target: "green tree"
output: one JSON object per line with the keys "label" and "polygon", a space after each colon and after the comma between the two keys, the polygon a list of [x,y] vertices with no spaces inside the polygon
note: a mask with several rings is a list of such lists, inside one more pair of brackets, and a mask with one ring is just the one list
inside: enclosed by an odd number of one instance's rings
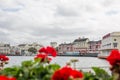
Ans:
{"label": "green tree", "polygon": [[33,47],[30,47],[28,50],[28,52],[34,53],[34,55],[37,51],[37,49]]}
{"label": "green tree", "polygon": [[58,47],[54,48],[57,50],[55,51],[58,51]]}

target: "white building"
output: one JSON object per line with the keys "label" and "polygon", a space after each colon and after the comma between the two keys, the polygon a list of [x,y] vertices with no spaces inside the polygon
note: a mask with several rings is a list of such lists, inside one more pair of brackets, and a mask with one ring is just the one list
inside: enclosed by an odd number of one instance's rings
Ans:
{"label": "white building", "polygon": [[17,46],[11,46],[10,49],[10,54],[13,55],[21,55],[21,52],[19,47]]}
{"label": "white building", "polygon": [[55,48],[57,47],[57,42],[50,42],[50,45]]}
{"label": "white building", "polygon": [[119,49],[120,51],[120,32],[111,32],[113,33],[109,33],[104,36],[103,37],[101,43],[101,53],[97,56],[100,57],[102,58],[103,56],[103,58],[107,57],[112,49]]}
{"label": "white building", "polygon": [[0,53],[9,54],[10,52],[10,44],[4,43],[1,42],[0,45]]}
{"label": "white building", "polygon": [[37,51],[42,47],[44,46],[37,43],[33,42],[35,43],[29,44],[19,44],[18,47],[20,48],[21,52],[21,54],[25,55],[23,54],[29,54],[28,49],[32,47],[36,49],[37,49]]}

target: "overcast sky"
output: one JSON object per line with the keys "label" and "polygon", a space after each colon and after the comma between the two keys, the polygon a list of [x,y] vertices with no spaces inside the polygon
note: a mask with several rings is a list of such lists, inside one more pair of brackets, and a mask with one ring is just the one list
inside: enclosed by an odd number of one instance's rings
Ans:
{"label": "overcast sky", "polygon": [[44,45],[49,45],[50,42],[54,42],[54,41],[59,43],[68,42],[72,42],[79,37],[86,37],[90,39],[91,40],[98,40],[102,38],[105,34],[117,31],[120,31],[120,0],[0,0],[0,42],[10,43],[14,45],[16,44],[25,43],[38,42]]}

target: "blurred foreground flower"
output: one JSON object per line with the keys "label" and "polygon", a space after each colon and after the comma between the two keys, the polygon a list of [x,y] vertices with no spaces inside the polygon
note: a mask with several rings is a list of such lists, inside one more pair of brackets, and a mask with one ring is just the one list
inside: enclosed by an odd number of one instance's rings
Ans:
{"label": "blurred foreground flower", "polygon": [[43,53],[53,55],[51,56],[56,57],[57,53],[56,51],[53,47],[47,46],[48,47],[44,47],[39,50],[39,53]]}
{"label": "blurred foreground flower", "polygon": [[8,61],[10,59],[8,57],[4,55],[0,55],[0,61]]}
{"label": "blurred foreground flower", "polygon": [[49,57],[48,56],[48,55],[44,53],[40,54],[42,53],[40,53],[36,55],[34,59],[40,59],[40,62],[48,62],[48,63],[53,59]]}
{"label": "blurred foreground flower", "polygon": [[17,79],[13,77],[9,77],[2,75],[0,75],[0,80],[17,80]]}
{"label": "blurred foreground flower", "polygon": [[9,58],[8,57],[4,55],[0,55],[0,64],[1,70],[3,68],[5,64],[8,64]]}
{"label": "blurred foreground flower", "polygon": [[115,49],[116,50],[112,50],[110,54],[107,58],[107,59],[112,66],[117,65],[115,64],[120,63],[120,55],[119,50]]}
{"label": "blurred foreground flower", "polygon": [[77,79],[78,80],[82,80],[83,76],[83,74],[79,71],[75,70],[68,66],[66,66],[56,71],[55,72],[52,77],[52,80],[73,80]]}
{"label": "blurred foreground flower", "polygon": [[113,79],[114,80],[120,80],[120,54],[119,50],[115,49],[113,50],[112,50],[110,54],[107,58],[107,60],[110,64],[111,65],[110,70],[112,71]]}
{"label": "blurred foreground flower", "polygon": [[42,47],[39,51],[39,52],[35,57],[34,59],[37,60],[35,59],[40,59],[40,62],[46,62],[48,63],[53,59],[47,56],[50,54],[54,57],[56,57],[57,53],[55,49],[52,47],[48,46],[46,47]]}

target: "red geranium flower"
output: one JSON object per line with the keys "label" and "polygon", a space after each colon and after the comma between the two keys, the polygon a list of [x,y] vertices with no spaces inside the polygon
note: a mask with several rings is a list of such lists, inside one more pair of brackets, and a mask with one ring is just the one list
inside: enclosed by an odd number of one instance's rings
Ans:
{"label": "red geranium flower", "polygon": [[43,47],[38,51],[41,53],[47,53],[47,51],[45,47]]}
{"label": "red geranium flower", "polygon": [[[72,70],[72,68],[67,66],[64,67],[60,70],[61,74],[61,78],[65,79],[63,80],[68,80],[70,76],[70,74]],[[63,75],[62,76],[62,74],[63,74]]]}
{"label": "red geranium flower", "polygon": [[52,80],[68,80],[70,75],[69,72],[70,74],[71,68],[70,68],[65,67],[61,69],[56,71],[53,75],[52,78]]}
{"label": "red geranium flower", "polygon": [[18,80],[16,78],[12,77],[10,78],[8,79],[10,80]]}
{"label": "red geranium flower", "polygon": [[48,55],[44,53],[39,53],[39,55],[38,53],[34,59],[36,59],[40,58],[41,60],[41,62],[45,62],[45,61],[49,63],[52,59],[53,58],[48,57]]}
{"label": "red geranium flower", "polygon": [[48,46],[46,49],[48,54],[50,54],[54,57],[56,57],[57,53],[55,49],[52,47]]}
{"label": "red geranium flower", "polygon": [[4,55],[0,55],[0,60],[3,61],[8,61],[10,59],[8,57]]}
{"label": "red geranium flower", "polygon": [[0,80],[18,80],[16,78],[12,77],[9,78],[9,77],[2,75],[0,75]]}
{"label": "red geranium flower", "polygon": [[39,55],[38,53],[34,59],[36,59],[40,58],[42,63],[43,62],[44,62],[47,56],[47,54],[42,53],[41,55],[39,52]]}
{"label": "red geranium flower", "polygon": [[73,79],[78,78],[82,78],[83,76],[84,75],[80,72],[76,70],[74,70],[71,68],[67,66],[65,67],[64,67],[58,70],[53,74],[52,79],[53,80],[70,80],[68,79],[72,77]]}
{"label": "red geranium flower", "polygon": [[112,50],[110,54],[107,58],[107,59],[111,65],[114,65],[118,62],[120,62],[120,55],[119,50],[115,49],[113,50]]}
{"label": "red geranium flower", "polygon": [[54,58],[57,54],[56,51],[53,47],[47,46],[49,47],[42,47],[39,51],[39,55],[38,53],[34,59],[40,58],[41,60],[41,62],[45,62],[45,61],[49,63],[52,59],[53,58],[49,58],[48,55],[49,54],[51,54]]}
{"label": "red geranium flower", "polygon": [[51,54],[54,58],[57,54],[57,53],[55,49],[53,47],[47,46],[46,48],[44,47],[39,50],[40,54],[41,53]]}
{"label": "red geranium flower", "polygon": [[72,70],[71,72],[71,76],[74,78],[82,78],[83,76],[83,74],[79,71],[75,70]]}
{"label": "red geranium flower", "polygon": [[0,80],[8,80],[8,78],[6,76],[2,75],[0,75]]}

